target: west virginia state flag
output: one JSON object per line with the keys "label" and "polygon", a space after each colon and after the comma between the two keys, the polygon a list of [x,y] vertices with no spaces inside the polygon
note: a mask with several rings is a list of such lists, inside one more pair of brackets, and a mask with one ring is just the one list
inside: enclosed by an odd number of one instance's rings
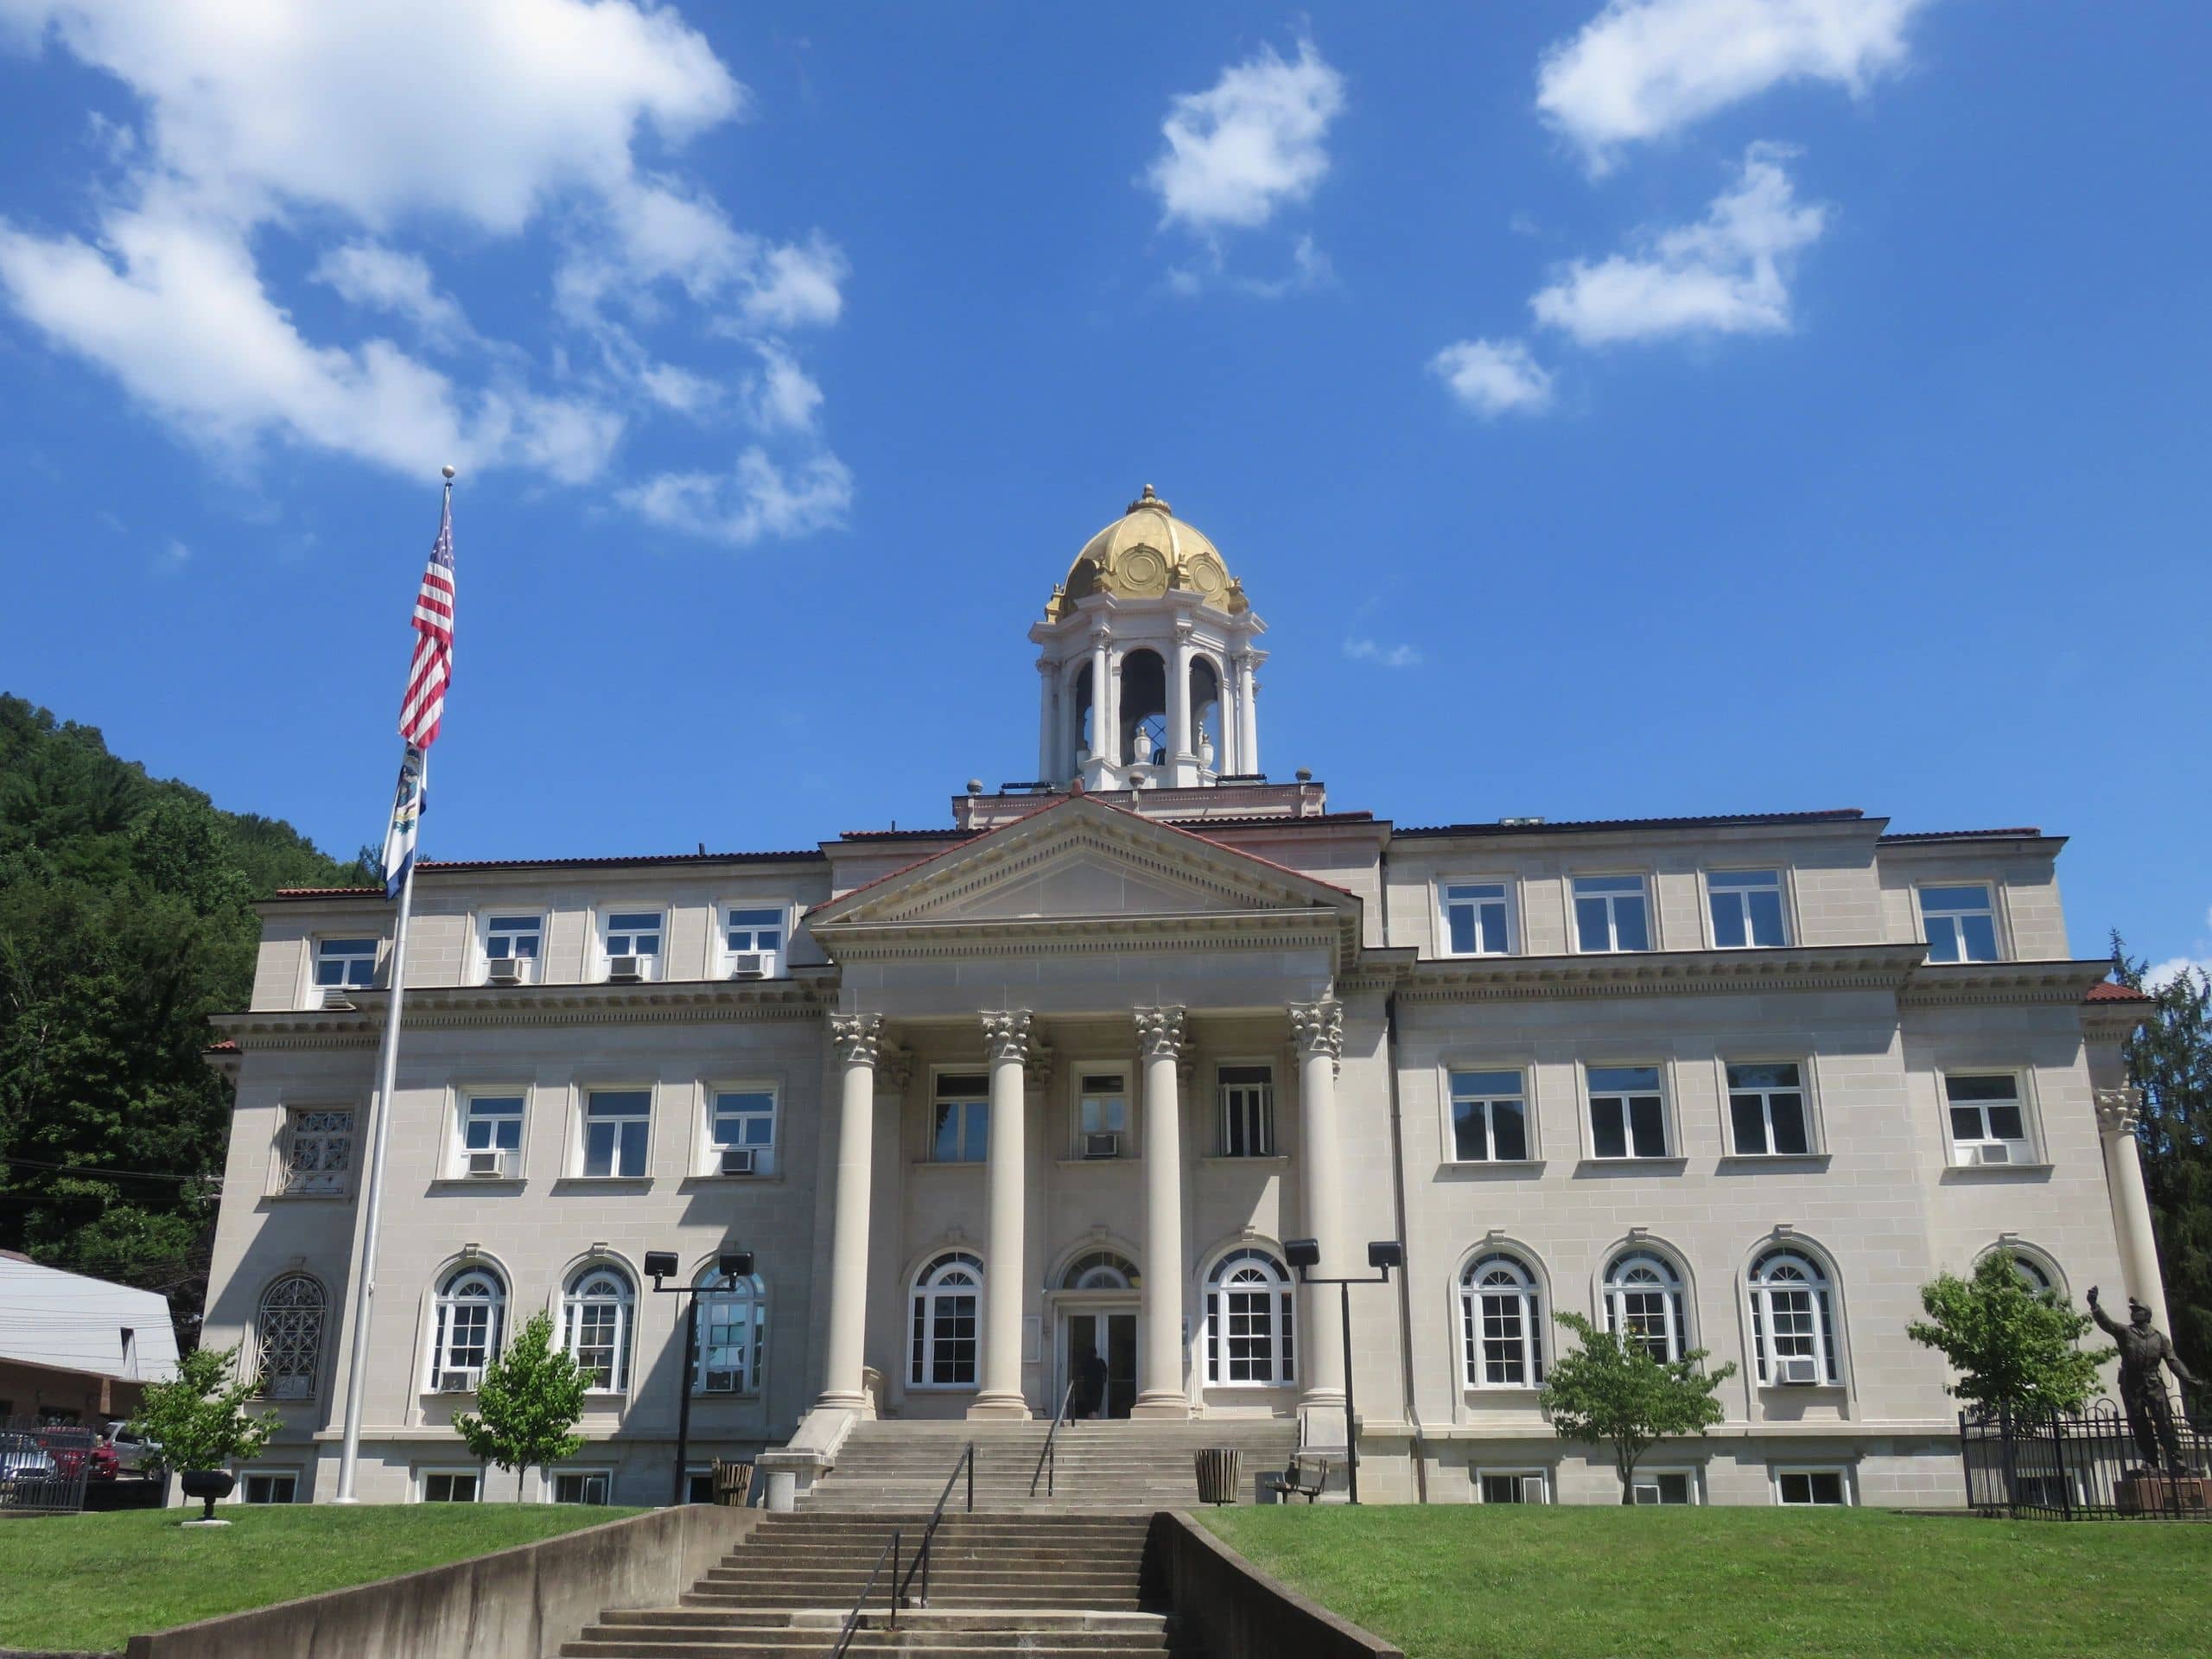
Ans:
{"label": "west virginia state flag", "polygon": [[399,774],[395,799],[384,846],[383,868],[387,887],[387,898],[396,899],[415,858],[420,817],[423,807],[423,753],[412,744],[406,748]]}

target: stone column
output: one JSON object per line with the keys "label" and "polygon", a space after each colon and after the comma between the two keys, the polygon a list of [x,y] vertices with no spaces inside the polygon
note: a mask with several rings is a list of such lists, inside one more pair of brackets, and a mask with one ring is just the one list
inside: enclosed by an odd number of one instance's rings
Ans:
{"label": "stone column", "polygon": [[981,1389],[968,1414],[970,1417],[1027,1419],[1030,1414],[1023,1386],[1021,1340],[1027,1271],[1024,1232],[1026,1192],[1026,1116],[1025,1065],[1030,1048],[1030,1011],[985,1011],[981,1017],[989,1071],[989,1112],[987,1175],[988,1207]]}
{"label": "stone column", "polygon": [[1176,786],[1190,786],[1197,782],[1190,694],[1192,648],[1192,627],[1186,623],[1177,624],[1169,671],[1172,679],[1167,689],[1168,743],[1171,784]]}
{"label": "stone column", "polygon": [[[1118,769],[1126,765],[1131,757],[1124,748],[1122,728],[1122,698],[1123,678],[1123,659],[1122,652],[1109,652],[1107,677],[1108,720],[1106,729],[1106,756],[1110,765]],[[1109,786],[1122,787],[1122,779],[1109,780]]]}
{"label": "stone column", "polygon": [[1061,764],[1057,753],[1058,725],[1058,707],[1059,689],[1056,663],[1049,658],[1040,658],[1036,664],[1040,676],[1039,751],[1036,779],[1047,782],[1065,782],[1060,775]]}
{"label": "stone column", "polygon": [[828,1338],[823,1389],[817,1406],[867,1411],[873,1407],[863,1384],[871,1192],[875,1069],[881,1042],[882,1017],[878,1014],[842,1014],[830,1017],[831,1034],[842,1070]]}
{"label": "stone column", "polygon": [[[1289,1022],[1300,1059],[1300,1183],[1303,1234],[1319,1242],[1320,1274],[1341,1277],[1351,1268],[1342,1234],[1342,1160],[1345,1152],[1339,1128],[1335,1089],[1342,1043],[1342,1003],[1333,998],[1288,1005]],[[1339,1295],[1335,1287],[1313,1287],[1301,1293],[1302,1326],[1297,1344],[1298,1362],[1306,1382],[1301,1403],[1309,1408],[1343,1408],[1344,1383]]]}
{"label": "stone column", "polygon": [[1257,683],[1255,675],[1255,657],[1249,651],[1237,653],[1233,661],[1237,690],[1236,701],[1238,738],[1238,772],[1251,773],[1261,771],[1257,742],[1255,700]]}
{"label": "stone column", "polygon": [[1134,1014],[1144,1073],[1145,1255],[1141,1267],[1140,1392],[1131,1411],[1134,1417],[1184,1420],[1190,1414],[1185,1374],[1185,1346],[1182,1330],[1185,1258],[1182,1230],[1182,1185],[1179,1065],[1183,1045],[1185,1011],[1182,1007],[1137,1007]]}
{"label": "stone column", "polygon": [[1111,761],[1113,741],[1110,725],[1110,678],[1107,638],[1103,632],[1093,634],[1090,656],[1090,696],[1091,729],[1089,747],[1093,776],[1085,779],[1093,787],[1099,786],[1096,767]]}
{"label": "stone column", "polygon": [[2171,1328],[2158,1257],[2150,1205],[2141,1167],[2136,1130],[2141,1114],[2140,1090],[2127,1087],[2096,1090],[2094,1098],[2115,1233],[2128,1295],[2152,1308],[2155,1325],[2171,1334]]}

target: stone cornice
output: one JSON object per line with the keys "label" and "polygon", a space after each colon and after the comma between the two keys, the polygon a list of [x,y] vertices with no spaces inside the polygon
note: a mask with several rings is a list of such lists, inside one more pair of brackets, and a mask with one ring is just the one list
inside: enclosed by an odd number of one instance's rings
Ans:
{"label": "stone cornice", "polygon": [[1916,969],[1900,997],[1901,1003],[1911,1007],[2033,1004],[2080,1005],[2091,988],[2104,979],[2112,968],[2108,958],[2088,961],[2055,959],[2000,963],[1923,963]]}
{"label": "stone cornice", "polygon": [[1344,944],[1347,930],[1334,910],[1307,909],[1137,916],[1082,916],[931,922],[830,923],[815,931],[817,942],[844,962],[1066,955],[1174,949],[1201,943],[1207,949],[1275,949],[1304,944],[1333,949]]}
{"label": "stone cornice", "polygon": [[1408,965],[1373,963],[1378,978],[1399,967],[1398,1000],[1408,1004],[1658,995],[1712,995],[1852,989],[1901,992],[1924,954],[1925,946],[1918,944],[1535,957],[1492,957],[1423,960]]}
{"label": "stone cornice", "polygon": [[[534,1027],[608,1025],[714,1023],[817,1020],[830,1010],[809,982],[778,980],[670,982],[614,984],[409,988],[404,1017],[405,1030]],[[210,1027],[245,1049],[374,1046],[382,1030],[386,992],[355,992],[356,1008],[245,1011],[210,1016]]]}

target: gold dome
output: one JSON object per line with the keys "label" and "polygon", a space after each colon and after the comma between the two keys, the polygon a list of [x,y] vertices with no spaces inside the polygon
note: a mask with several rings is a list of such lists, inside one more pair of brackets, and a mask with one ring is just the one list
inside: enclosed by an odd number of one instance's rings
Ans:
{"label": "gold dome", "polygon": [[1065,583],[1055,590],[1046,607],[1046,620],[1057,622],[1072,613],[1074,602],[1096,592],[1125,598],[1160,597],[1172,590],[1192,593],[1205,603],[1235,615],[1249,608],[1240,583],[1231,577],[1217,549],[1205,534],[1176,518],[1148,483],[1122,517],[1096,533],[1075,558]]}

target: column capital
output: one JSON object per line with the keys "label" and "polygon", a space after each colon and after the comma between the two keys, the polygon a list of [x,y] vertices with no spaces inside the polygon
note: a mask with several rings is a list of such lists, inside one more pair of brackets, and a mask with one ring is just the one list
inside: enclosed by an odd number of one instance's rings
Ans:
{"label": "column capital", "polygon": [[2094,1090],[2094,1106],[2100,1132],[2109,1135],[2133,1135],[2141,1120],[2143,1099],[2141,1089],[2131,1086]]}
{"label": "column capital", "polygon": [[1302,1055],[1326,1054],[1332,1063],[1340,1061],[1343,1034],[1342,1003],[1335,998],[1325,998],[1313,1002],[1287,1004],[1287,1011],[1294,1039]]}
{"label": "column capital", "polygon": [[878,1090],[904,1090],[912,1078],[914,1058],[913,1050],[885,1039],[880,1045],[875,1067],[875,1079]]}
{"label": "column capital", "polygon": [[844,1064],[875,1067],[881,1050],[883,1016],[880,1014],[834,1014],[830,1017],[831,1034],[839,1060]]}
{"label": "column capital", "polygon": [[1031,1049],[1031,1010],[982,1011],[980,1017],[988,1058],[994,1060],[1007,1059],[1026,1063]]}
{"label": "column capital", "polygon": [[1181,1007],[1139,1007],[1133,1011],[1141,1053],[1146,1059],[1165,1057],[1179,1058],[1184,1052],[1185,1009]]}
{"label": "column capital", "polygon": [[1056,1057],[1051,1046],[1040,1038],[1031,1038],[1023,1062],[1026,1083],[1030,1087],[1042,1089],[1049,1084]]}

